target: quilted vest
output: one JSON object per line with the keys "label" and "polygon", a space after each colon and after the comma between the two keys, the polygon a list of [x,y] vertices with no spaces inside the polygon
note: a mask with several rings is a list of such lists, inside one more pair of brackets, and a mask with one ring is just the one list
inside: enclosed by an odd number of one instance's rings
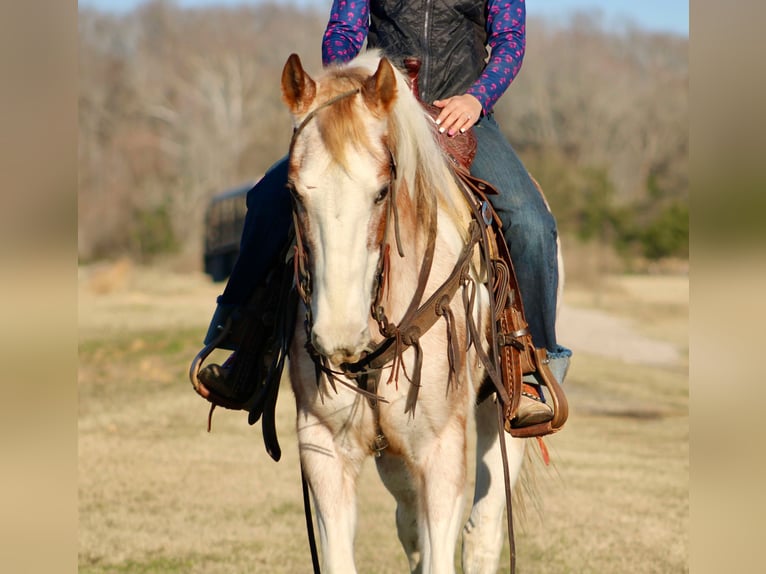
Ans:
{"label": "quilted vest", "polygon": [[487,55],[486,0],[370,0],[370,26],[368,36],[368,47],[381,49],[396,65],[401,65],[404,57],[415,56],[422,62],[418,83],[422,100],[427,102],[464,93],[475,81],[484,69]]}

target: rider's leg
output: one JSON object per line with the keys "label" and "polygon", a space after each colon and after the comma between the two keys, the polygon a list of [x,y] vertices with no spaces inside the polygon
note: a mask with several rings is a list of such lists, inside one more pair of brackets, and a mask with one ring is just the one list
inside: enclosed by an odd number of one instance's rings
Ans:
{"label": "rider's leg", "polygon": [[[479,121],[474,127],[477,138],[477,153],[471,170],[474,175],[487,181],[497,187],[498,195],[489,197],[503,224],[504,235],[509,247],[521,293],[525,314],[535,347],[547,349],[550,358],[557,363],[568,362],[571,351],[557,343],[555,327],[558,281],[556,222],[524,166],[490,114]],[[540,411],[539,416],[545,416],[542,407],[530,405]],[[565,364],[558,370],[563,376]]]}
{"label": "rider's leg", "polygon": [[[229,318],[236,323],[240,318],[240,311],[247,303],[256,288],[265,278],[268,270],[286,242],[292,216],[289,194],[286,188],[287,176],[287,157],[285,156],[271,167],[247,194],[247,211],[240,244],[240,252],[223,293],[217,298],[217,306],[205,337],[205,345],[210,344],[223,330]],[[227,378],[233,355],[224,365],[210,364],[203,368],[198,375],[201,381],[210,389],[225,397],[240,400]],[[217,346],[231,350],[236,350],[235,344],[225,339]]]}
{"label": "rider's leg", "polygon": [[478,140],[478,149],[471,171],[476,176],[486,180],[497,188],[498,194],[489,197],[503,224],[504,235],[509,246],[523,300],[525,313],[535,346],[556,353],[558,349],[555,331],[556,298],[558,285],[556,223],[523,165],[513,149],[501,132],[492,115],[481,119],[474,129]]}
{"label": "rider's leg", "polygon": [[[218,334],[225,324],[228,318],[247,302],[259,283],[263,281],[271,263],[285,243],[291,219],[291,207],[289,194],[285,186],[287,179],[287,157],[285,156],[272,166],[247,194],[247,211],[240,243],[240,251],[224,291],[217,299],[217,306],[205,339],[205,344],[209,344]],[[232,347],[224,345],[224,349]]]}

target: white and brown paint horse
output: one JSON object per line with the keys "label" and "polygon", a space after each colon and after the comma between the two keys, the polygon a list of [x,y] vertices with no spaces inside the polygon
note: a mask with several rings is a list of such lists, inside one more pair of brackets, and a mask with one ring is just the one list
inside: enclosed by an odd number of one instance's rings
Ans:
{"label": "white and brown paint horse", "polygon": [[[282,91],[296,126],[289,161],[289,180],[310,289],[304,297],[308,321],[299,320],[291,352],[290,376],[298,408],[297,424],[301,463],[315,503],[324,573],[355,573],[353,550],[356,520],[356,483],[364,460],[373,454],[382,481],[397,501],[396,521],[398,533],[413,572],[432,573],[454,572],[455,545],[461,528],[467,460],[467,435],[470,417],[475,416],[478,434],[476,491],[472,513],[463,530],[463,568],[465,572],[496,572],[502,547],[505,497],[495,403],[488,399],[476,408],[477,391],[485,373],[475,347],[487,341],[467,341],[465,289],[475,289],[471,312],[482,333],[488,322],[489,294],[480,281],[479,257],[472,258],[469,277],[449,299],[451,323],[439,321],[418,339],[420,352],[412,345],[402,353],[397,377],[392,376],[394,365],[388,364],[374,392],[381,398],[373,407],[369,398],[338,382],[356,387],[359,381],[340,373],[385,339],[371,313],[383,258],[387,276],[380,301],[391,324],[397,325],[410,307],[426,256],[430,221],[436,221],[433,263],[420,301],[425,301],[449,277],[468,239],[470,210],[448,169],[447,162],[435,139],[431,121],[411,92],[404,75],[376,53],[367,53],[346,65],[328,68],[314,80],[304,70],[297,55],[290,56],[282,75]],[[525,444],[502,433],[508,447],[511,480],[517,479]],[[411,402],[411,378],[423,360],[416,407]],[[388,446],[376,454],[376,436],[384,435]],[[458,348],[458,360],[447,350]]]}

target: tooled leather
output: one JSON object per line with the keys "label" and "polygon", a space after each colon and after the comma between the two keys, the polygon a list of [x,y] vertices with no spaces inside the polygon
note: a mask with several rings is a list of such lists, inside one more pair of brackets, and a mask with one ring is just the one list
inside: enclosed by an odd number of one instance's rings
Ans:
{"label": "tooled leather", "polygon": [[[538,349],[533,346],[530,333],[526,333],[517,339],[523,348],[519,349],[512,344],[500,346],[500,372],[502,373],[504,390],[511,398],[505,406],[505,430],[515,437],[542,436],[559,431],[568,418],[568,406],[563,390],[547,366],[547,353],[545,349]],[[520,428],[512,428],[509,421],[515,413],[521,393],[522,383],[522,374],[535,373],[536,378],[549,389],[554,406],[554,418],[548,422]],[[499,312],[497,318],[498,334],[510,334],[527,328],[521,297],[509,251],[505,242],[498,239],[501,235],[497,219],[493,217],[493,223],[497,228],[494,238],[498,255],[507,264],[509,271],[508,281],[513,296]],[[486,200],[486,194],[494,191],[488,183],[479,181],[465,171],[457,170],[457,175],[464,185],[464,191],[470,190],[474,194],[472,197],[466,194],[466,199],[475,208],[478,203]]]}

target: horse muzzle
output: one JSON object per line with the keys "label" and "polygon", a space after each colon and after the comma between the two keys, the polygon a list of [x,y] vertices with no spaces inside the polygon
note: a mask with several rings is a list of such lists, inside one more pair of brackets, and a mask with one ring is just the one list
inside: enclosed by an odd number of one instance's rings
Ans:
{"label": "horse muzzle", "polygon": [[333,365],[339,366],[345,363],[354,363],[360,360],[362,353],[368,350],[369,343],[371,339],[368,327],[366,326],[355,334],[346,334],[346,336],[328,336],[323,334],[323,331],[315,327],[311,333],[311,344],[318,354],[328,358]]}

